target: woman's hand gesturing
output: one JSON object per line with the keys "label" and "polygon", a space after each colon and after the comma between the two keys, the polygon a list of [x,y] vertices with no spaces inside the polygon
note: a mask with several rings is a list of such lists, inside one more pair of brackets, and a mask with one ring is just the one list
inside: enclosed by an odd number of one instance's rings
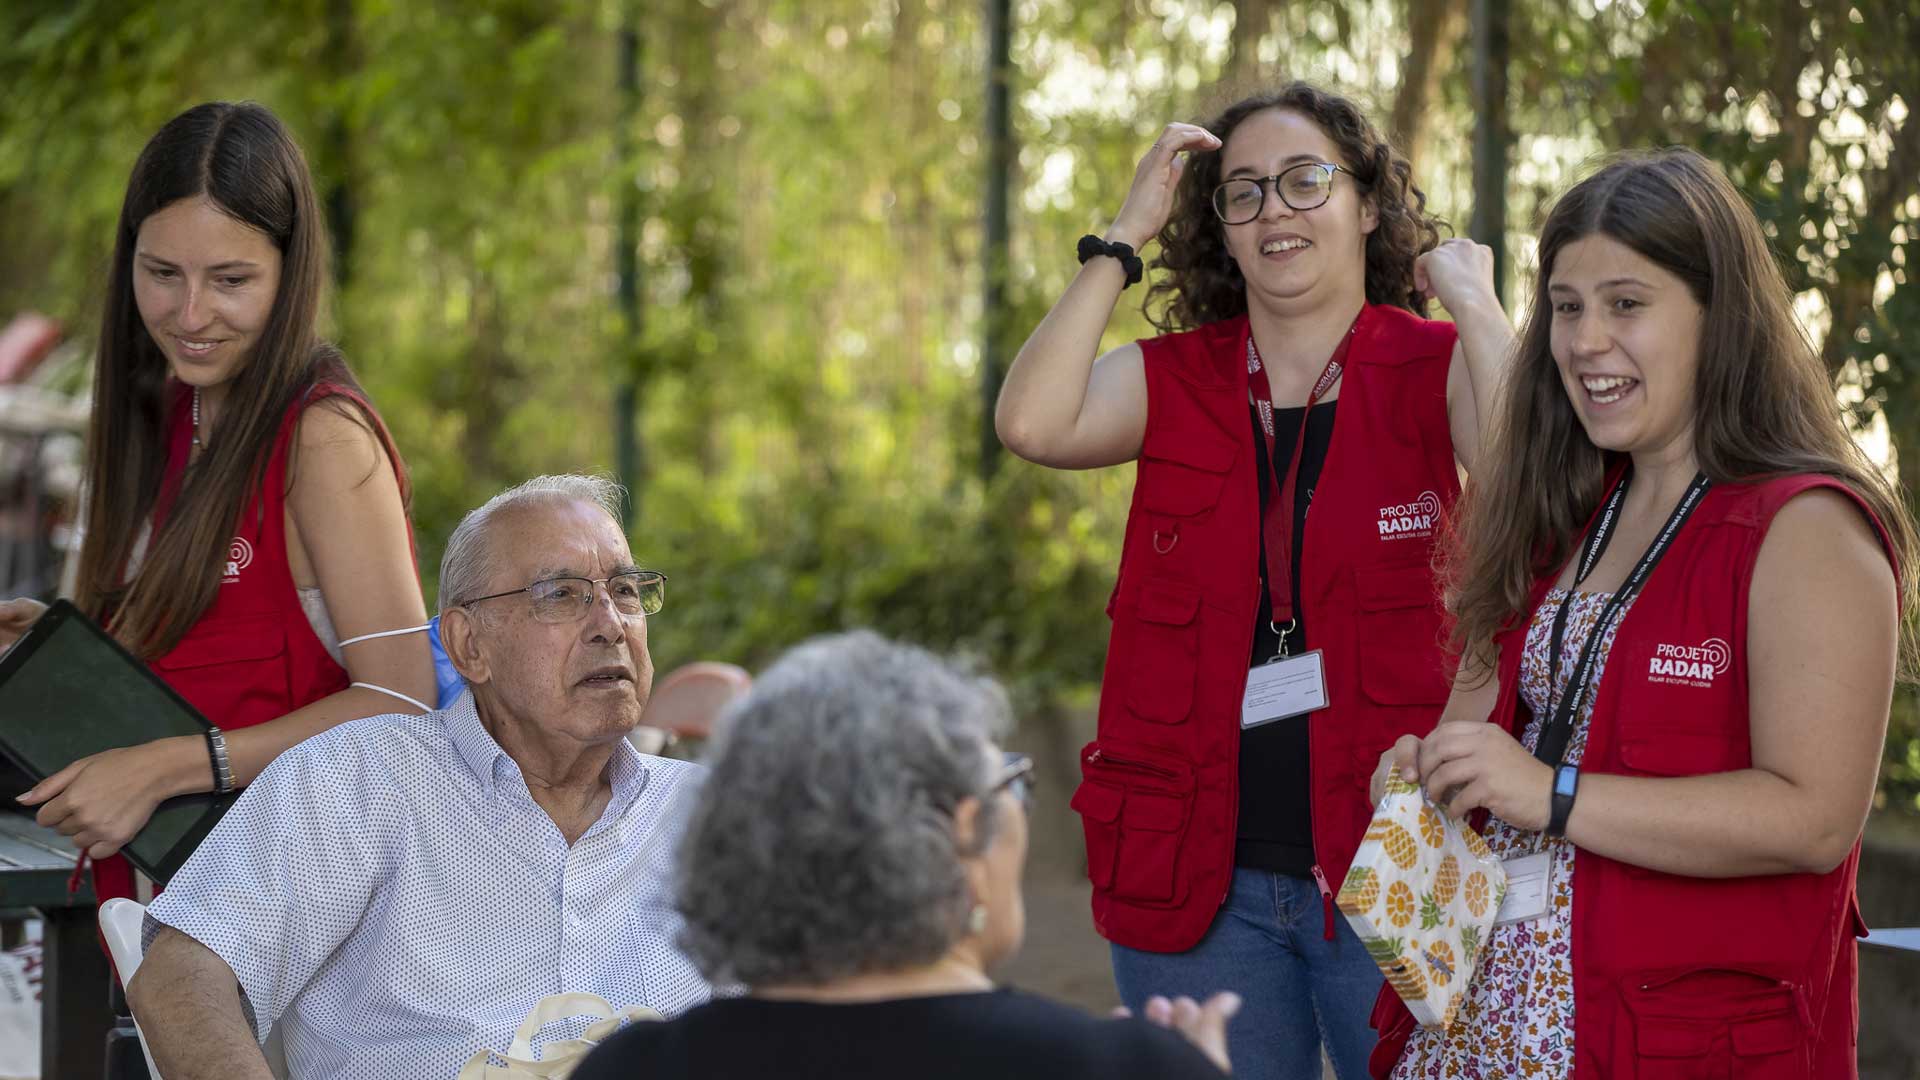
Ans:
{"label": "woman's hand gesturing", "polygon": [[1140,161],[1131,187],[1122,208],[1106,235],[1106,239],[1128,244],[1138,252],[1147,241],[1158,235],[1171,213],[1175,189],[1184,170],[1187,152],[1220,149],[1222,141],[1200,126],[1177,122],[1168,125],[1153,146]]}

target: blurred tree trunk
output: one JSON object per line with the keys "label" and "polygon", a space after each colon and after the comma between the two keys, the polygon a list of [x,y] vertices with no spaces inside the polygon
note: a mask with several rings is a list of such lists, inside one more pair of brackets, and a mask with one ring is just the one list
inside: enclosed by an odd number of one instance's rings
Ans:
{"label": "blurred tree trunk", "polygon": [[987,170],[985,192],[983,259],[984,276],[979,469],[982,479],[992,479],[1003,450],[994,427],[994,410],[1004,376],[1009,339],[1006,289],[1009,260],[1008,204],[1013,158],[1010,100],[1010,0],[987,0],[986,24],[988,43],[986,82],[986,124]]}
{"label": "blurred tree trunk", "polygon": [[326,215],[333,248],[333,271],[337,293],[344,293],[351,282],[358,210],[357,160],[346,90],[362,66],[355,30],[353,0],[328,0],[325,12],[325,66],[332,79],[323,138],[332,167],[320,195]]}
{"label": "blurred tree trunk", "polygon": [[1445,76],[1450,73],[1457,48],[1466,28],[1466,0],[1404,0],[1402,16],[1408,24],[1410,44],[1402,65],[1402,80],[1394,99],[1389,122],[1389,135],[1398,148],[1417,166],[1424,158],[1428,125]]}
{"label": "blurred tree trunk", "polygon": [[638,518],[641,495],[642,449],[637,415],[640,403],[640,370],[643,326],[640,293],[638,247],[640,242],[641,196],[637,175],[638,163],[634,148],[634,129],[639,120],[641,102],[639,21],[633,0],[624,5],[617,49],[618,104],[615,123],[617,225],[614,252],[620,341],[616,351],[617,382],[611,399],[616,478],[628,489],[624,524],[630,529]]}
{"label": "blurred tree trunk", "polygon": [[1225,68],[1229,80],[1237,84],[1249,80],[1260,70],[1259,47],[1261,40],[1271,32],[1277,17],[1284,8],[1284,0],[1233,0],[1235,18],[1230,41],[1230,49]]}
{"label": "blurred tree trunk", "polygon": [[1472,0],[1474,143],[1472,168],[1474,200],[1470,224],[1470,236],[1493,249],[1496,293],[1505,303],[1508,263],[1506,240],[1508,156],[1511,139],[1509,127],[1508,77],[1510,45],[1509,0]]}
{"label": "blurred tree trunk", "polygon": [[480,490],[497,490],[510,479],[508,466],[502,461],[498,442],[508,411],[508,401],[517,378],[516,366],[505,345],[506,330],[498,287],[483,258],[472,254],[469,273],[470,303],[468,315],[468,338],[472,343],[463,368],[464,393],[460,394],[459,407],[464,420],[461,449],[470,478]]}

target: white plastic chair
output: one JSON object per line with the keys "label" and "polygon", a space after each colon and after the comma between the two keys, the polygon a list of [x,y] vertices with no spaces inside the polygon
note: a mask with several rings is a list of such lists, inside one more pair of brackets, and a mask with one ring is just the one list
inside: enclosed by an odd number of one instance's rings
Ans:
{"label": "white plastic chair", "polygon": [[695,661],[677,668],[655,683],[639,724],[628,738],[644,753],[658,754],[683,739],[705,739],[710,736],[715,720],[728,703],[751,688],[751,676],[737,665],[714,661]]}
{"label": "white plastic chair", "polygon": [[[123,986],[131,980],[143,957],[141,940],[145,911],[144,906],[130,899],[113,897],[102,904],[98,914],[99,923]],[[135,1020],[135,1026],[152,1080],[161,1080],[144,1035]]]}
{"label": "white plastic chair", "polygon": [[[99,912],[99,923],[123,986],[131,980],[143,959],[142,936],[146,907],[132,900],[124,898],[112,898],[103,903]],[[284,1079],[288,1074],[277,1026],[263,1047],[263,1051],[273,1076]],[[162,1080],[145,1038],[136,1018],[135,1024],[151,1080]]]}

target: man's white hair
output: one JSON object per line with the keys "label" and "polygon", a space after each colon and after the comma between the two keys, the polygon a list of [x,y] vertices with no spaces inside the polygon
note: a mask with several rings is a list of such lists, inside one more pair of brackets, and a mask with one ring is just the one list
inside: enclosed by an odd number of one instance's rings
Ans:
{"label": "man's white hair", "polygon": [[443,613],[482,594],[496,567],[487,537],[489,521],[503,510],[536,501],[572,500],[599,506],[617,524],[621,524],[621,508],[627,489],[606,477],[571,474],[559,474],[534,477],[503,492],[466,514],[448,539],[440,567],[438,608]]}

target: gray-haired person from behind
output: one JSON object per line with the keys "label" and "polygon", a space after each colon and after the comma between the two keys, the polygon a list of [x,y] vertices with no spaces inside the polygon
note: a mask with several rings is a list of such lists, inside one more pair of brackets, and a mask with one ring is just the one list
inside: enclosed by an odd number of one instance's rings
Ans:
{"label": "gray-haired person from behind", "polygon": [[998,748],[1010,715],[1002,689],[917,648],[857,632],[811,640],[784,655],[724,717],[708,754],[709,775],[689,819],[676,865],[675,896],[684,922],[681,947],[710,981],[746,987],[745,996],[714,1001],[668,1023],[635,1025],[601,1047],[573,1075],[573,1080],[639,1077],[661,1080],[780,1076],[788,1080],[888,1078],[1217,1078],[1228,1068],[1224,1028],[1239,999],[1223,993],[1206,1002],[1154,1000],[1145,1019],[1096,1019],[1070,1007],[995,986],[988,973],[1018,950],[1025,929],[1020,881],[1026,850],[1031,761]]}

